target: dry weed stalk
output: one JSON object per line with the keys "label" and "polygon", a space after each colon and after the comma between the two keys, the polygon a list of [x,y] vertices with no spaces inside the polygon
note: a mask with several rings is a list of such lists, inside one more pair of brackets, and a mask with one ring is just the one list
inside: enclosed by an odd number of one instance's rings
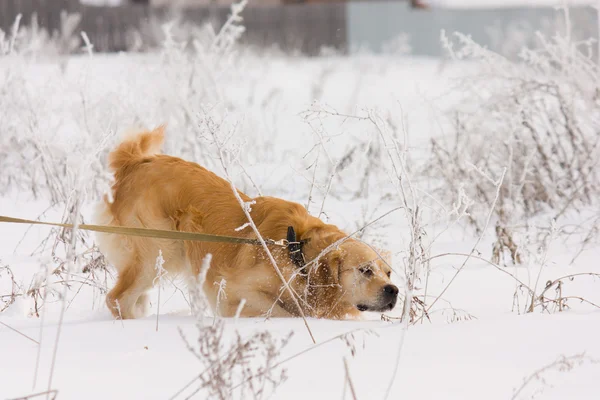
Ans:
{"label": "dry weed stalk", "polygon": [[156,319],[156,330],[158,333],[159,325],[160,306],[161,300],[161,295],[160,297],[161,292],[162,280],[164,276],[168,273],[163,266],[165,261],[162,255],[162,252],[159,248],[159,254],[156,259],[155,266],[156,275],[153,281],[153,285],[156,285],[156,282],[158,282],[157,314]]}
{"label": "dry weed stalk", "polygon": [[[353,400],[358,400],[355,387],[351,377],[348,365],[346,358],[344,358],[343,361],[345,373],[345,383],[347,383],[350,389],[350,392]],[[344,392],[344,399],[345,397],[345,390]]]}
{"label": "dry weed stalk", "polygon": [[[324,340],[286,358],[271,366],[271,369],[277,368],[286,363],[314,350],[318,349],[329,343],[339,340],[343,341],[347,345],[351,352],[351,356],[354,357],[356,353],[355,334],[359,332],[365,333],[366,335],[373,334],[377,336],[377,333],[371,330],[364,328],[359,328],[339,334],[328,339]],[[233,389],[245,384],[250,380],[260,377],[269,371],[265,370],[257,375],[247,377],[246,380],[240,382],[233,387]],[[363,339],[363,349],[366,343]]]}
{"label": "dry weed stalk", "polygon": [[388,119],[384,118],[377,112],[373,110],[366,110],[364,115],[351,115],[340,113],[330,107],[326,107],[314,102],[310,110],[304,113],[305,118],[319,121],[323,118],[340,118],[344,120],[351,119],[367,123],[376,139],[369,140],[369,147],[376,140],[385,160],[387,157],[386,172],[395,193],[394,199],[404,212],[409,228],[409,241],[407,253],[404,259],[404,270],[402,275],[404,282],[404,299],[401,320],[404,324],[405,328],[400,339],[397,358],[392,376],[386,391],[386,399],[389,395],[398,369],[406,329],[416,316],[419,309],[425,311],[421,300],[415,300],[413,292],[415,288],[415,283],[424,269],[428,269],[427,245],[424,244],[425,235],[422,208],[425,204],[424,197],[414,186],[408,166],[408,133],[403,120],[400,128],[393,126]]}
{"label": "dry weed stalk", "polygon": [[9,265],[0,265],[0,279],[5,275],[10,279],[11,289],[9,294],[0,294],[0,301],[1,305],[0,309],[0,313],[7,309],[9,307],[15,302],[17,298],[23,296],[24,292],[22,286],[18,284],[16,280],[13,272]]}
{"label": "dry weed stalk", "polygon": [[[511,400],[523,399],[526,398],[530,399],[535,397],[543,391],[543,387],[549,385],[544,375],[550,372],[570,372],[576,367],[583,365],[586,361],[595,364],[600,363],[600,361],[585,355],[585,353],[581,353],[569,356],[560,355],[556,360],[538,369],[528,376],[523,379],[523,383],[517,388],[513,390]],[[541,382],[542,388],[537,388],[534,393],[524,397],[525,393],[522,393],[528,388],[535,382]]]}
{"label": "dry weed stalk", "polygon": [[20,331],[1,321],[0,320],[0,324],[4,326],[10,330],[16,333],[38,345],[39,345],[39,342],[25,334]]}
{"label": "dry weed stalk", "polygon": [[9,400],[30,400],[38,398],[42,396],[46,396],[46,400],[56,400],[58,396],[58,390],[49,390],[47,391],[39,392],[20,397],[16,398],[8,399]]}
{"label": "dry weed stalk", "polygon": [[[83,214],[72,215],[77,203],[73,201],[74,190],[88,194],[97,195],[108,186],[110,179],[103,171],[98,155],[104,151],[111,136],[111,131],[100,132],[90,129],[90,107],[85,90],[87,74],[82,79],[82,86],[76,89],[81,100],[81,109],[73,113],[75,123],[81,123],[82,132],[76,139],[65,144],[56,141],[55,136],[61,128],[60,124],[43,122],[40,116],[56,114],[53,107],[38,91],[22,90],[26,77],[21,70],[44,52],[34,42],[44,42],[43,31],[36,30],[35,17],[30,33],[19,29],[17,21],[8,40],[0,31],[0,46],[10,53],[14,63],[9,63],[2,84],[4,89],[0,94],[0,103],[7,106],[7,114],[16,113],[21,116],[2,120],[7,129],[1,139],[0,149],[12,149],[8,152],[0,151],[0,168],[4,169],[6,181],[0,181],[3,190],[14,188],[27,190],[36,198],[47,200],[51,204],[38,218],[43,217],[49,211],[63,210],[61,221],[68,222],[74,219],[84,223]],[[75,294],[67,305],[67,309],[84,286],[94,287],[94,299],[104,293],[108,276],[105,261],[86,233],[78,230],[51,229],[48,235],[33,252],[31,256],[44,257],[49,254],[51,260],[32,280],[28,288],[20,291],[19,295],[33,298],[32,314],[39,317],[49,294],[63,300],[61,284],[70,291],[75,290]],[[69,47],[74,45],[74,30],[77,24],[77,16],[62,14],[63,26],[58,36],[48,37],[48,41]],[[85,250],[79,250],[72,256],[82,268],[83,275],[67,270],[70,262],[69,255],[74,241]],[[66,82],[49,80],[45,88],[57,93],[67,89]],[[85,175],[80,188],[76,188],[78,177],[74,177],[74,171],[80,171],[83,166]],[[99,273],[104,272],[104,284],[100,279]],[[65,71],[61,69],[59,75],[63,79]],[[60,90],[52,85],[61,84]],[[23,125],[22,118],[29,122]],[[89,63],[91,57],[84,60]],[[9,44],[5,46],[5,39]]]}
{"label": "dry weed stalk", "polygon": [[520,62],[514,62],[480,46],[467,36],[457,33],[458,49],[443,33],[442,41],[453,60],[475,61],[476,71],[458,80],[455,93],[463,93],[465,97],[450,110],[449,119],[456,136],[445,143],[436,139],[431,141],[433,153],[432,171],[441,178],[441,192],[454,193],[457,186],[463,182],[473,182],[473,186],[467,188],[468,196],[479,201],[481,206],[473,207],[469,221],[479,235],[484,228],[484,209],[490,207],[494,199],[488,195],[492,184],[486,179],[480,179],[471,165],[498,175],[503,167],[507,170],[494,213],[496,238],[492,251],[493,262],[498,263],[505,259],[514,264],[525,263],[526,251],[519,247],[517,225],[538,215],[550,215],[555,219],[596,205],[600,192],[600,177],[598,165],[600,158],[600,125],[599,68],[592,55],[590,42],[576,43],[572,38],[568,11],[566,11],[566,32],[549,38],[537,34],[538,43],[536,47],[522,49]]}
{"label": "dry weed stalk", "polygon": [[221,166],[230,185],[233,193],[245,214],[249,224],[260,243],[283,286],[284,289],[287,290],[294,302],[299,314],[302,318],[313,343],[316,343],[315,339],[298,300],[298,296],[291,288],[282,273],[264,239],[260,233],[250,214],[252,204],[244,202],[235,186],[231,176],[230,169],[233,164],[239,163],[239,158],[240,146],[233,145],[230,142],[236,132],[237,124],[234,124],[232,128],[227,132],[223,132],[225,117],[222,121],[218,122],[205,109],[199,123],[204,133],[203,137],[207,140],[210,145],[215,146]]}
{"label": "dry weed stalk", "polygon": [[[536,307],[540,307],[543,311],[550,313],[551,311],[548,305],[553,305],[555,310],[561,312],[570,307],[568,304],[569,300],[578,301],[589,305],[600,310],[600,305],[590,301],[580,296],[565,296],[563,293],[564,285],[568,282],[572,282],[578,277],[590,277],[596,279],[600,278],[600,274],[596,273],[577,273],[560,277],[546,282],[545,286],[538,295],[536,292],[532,297],[531,302],[528,308],[528,312],[533,312]],[[554,298],[547,297],[547,293],[552,289],[556,290]]]}
{"label": "dry weed stalk", "polygon": [[504,180],[506,169],[504,169],[499,179],[495,181],[488,177],[496,187],[496,195],[491,205],[481,233],[472,248],[465,260],[457,270],[450,280],[444,288],[436,298],[429,306],[427,310],[429,312],[436,303],[444,294],[447,290],[452,284],[456,278],[464,268],[469,260],[476,251],[486,231],[496,206],[496,204],[500,195],[500,189]]}
{"label": "dry weed stalk", "polygon": [[[430,257],[429,261],[442,257],[455,256],[460,256],[477,260],[485,263],[493,267],[498,271],[510,277],[515,283],[515,291],[513,294],[513,311],[522,312],[527,313],[534,312],[537,308],[541,308],[541,311],[551,313],[549,305],[555,305],[554,310],[563,311],[570,307],[567,301],[572,300],[587,304],[595,308],[600,308],[600,306],[591,301],[580,296],[563,296],[563,290],[567,282],[571,282],[578,278],[589,277],[595,279],[600,278],[600,274],[594,273],[578,273],[562,276],[546,282],[544,287],[538,294],[537,287],[532,287],[524,282],[505,268],[487,259],[477,255],[461,253],[444,253]],[[525,291],[526,304],[522,311],[519,306],[520,302],[519,292]],[[557,295],[553,298],[548,297],[547,293],[554,288]],[[440,300],[444,299],[438,296]],[[540,271],[542,270],[543,266],[541,266]]]}
{"label": "dry weed stalk", "polygon": [[[286,380],[285,369],[277,370],[274,366],[282,348],[286,346],[292,334],[282,339],[277,339],[268,331],[258,332],[244,339],[236,330],[234,339],[227,338],[225,332],[225,322],[219,318],[215,324],[204,326],[198,325],[198,338],[195,346],[189,343],[182,334],[188,350],[194,354],[206,369],[194,379],[199,386],[186,398],[191,398],[202,390],[207,390],[210,396],[222,400],[234,398],[234,382],[239,379],[248,383],[235,388],[239,390],[240,399],[251,398],[260,399],[268,397],[281,384]],[[261,377],[256,380],[250,380],[249,377]]]}
{"label": "dry weed stalk", "polygon": [[[85,238],[79,234],[78,226],[82,219],[81,207],[86,198],[87,192],[90,188],[88,177],[89,172],[99,163],[99,154],[106,148],[108,140],[111,136],[111,131],[100,138],[95,147],[85,156],[89,157],[84,161],[84,153],[77,154],[77,148],[73,149],[77,157],[67,164],[68,168],[62,174],[55,172],[56,177],[61,176],[60,181],[64,182],[62,195],[64,207],[63,222],[73,223],[73,229],[62,229],[61,235],[57,236],[56,243],[63,241],[64,245],[65,258],[54,271],[54,273],[65,274],[63,280],[55,283],[62,283],[62,289],[59,295],[61,305],[56,337],[53,350],[48,382],[47,391],[51,390],[54,371],[62,329],[62,325],[67,307],[67,298],[70,287],[67,283],[71,281],[72,274],[76,272],[77,267],[82,267],[82,259],[78,259],[77,247],[81,244],[86,245]],[[41,345],[39,345],[33,383],[34,389],[36,384],[39,365]],[[55,244],[52,253],[56,262],[61,259],[57,257]],[[44,323],[44,318],[40,326],[40,337],[43,337]],[[45,290],[42,297],[46,301],[47,290]],[[88,247],[83,254],[90,254]],[[100,184],[108,184],[106,181]],[[77,162],[76,166],[72,165]]]}
{"label": "dry weed stalk", "polygon": [[[180,328],[180,333],[189,351],[195,355],[203,366],[202,372],[170,398],[175,399],[182,395],[195,384],[195,389],[187,395],[188,399],[206,390],[211,398],[217,398],[222,400],[235,398],[235,390],[239,391],[240,399],[250,398],[259,399],[268,398],[286,378],[286,370],[280,368],[276,360],[291,338],[293,332],[282,338],[277,338],[268,331],[260,331],[243,338],[236,328],[233,339],[227,335],[225,319],[215,316],[211,324],[207,324],[205,316],[210,307],[202,288],[205,282],[207,272],[210,267],[211,255],[205,257],[199,276],[194,284],[190,286],[190,297],[198,334],[196,345],[191,344]],[[235,384],[240,381],[244,383]]]}
{"label": "dry weed stalk", "polygon": [[419,203],[424,204],[424,196],[414,187],[410,177],[408,165],[408,133],[403,123],[399,130],[377,112],[373,110],[366,110],[364,115],[352,115],[341,113],[330,107],[317,103],[313,103],[310,109],[303,113],[304,118],[309,121],[320,121],[326,118],[335,118],[343,120],[354,120],[365,123],[373,130],[374,138],[369,138],[367,148],[376,147],[387,157],[386,172],[396,194],[395,200],[400,204],[399,209],[403,209],[410,228],[409,250],[405,260],[404,272],[405,294],[403,309],[403,315],[407,320],[418,305],[412,300],[412,291],[422,269],[428,266],[421,261],[428,259],[425,255],[429,247],[423,243],[425,233],[422,227],[422,210]]}

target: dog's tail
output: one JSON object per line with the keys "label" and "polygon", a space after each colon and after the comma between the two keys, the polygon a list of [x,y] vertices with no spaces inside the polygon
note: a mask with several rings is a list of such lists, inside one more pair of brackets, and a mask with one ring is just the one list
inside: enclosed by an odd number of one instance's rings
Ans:
{"label": "dog's tail", "polygon": [[132,162],[142,157],[156,154],[160,152],[164,139],[164,135],[165,125],[163,124],[151,131],[145,131],[137,132],[132,135],[119,144],[109,155],[108,159],[110,168],[114,173]]}

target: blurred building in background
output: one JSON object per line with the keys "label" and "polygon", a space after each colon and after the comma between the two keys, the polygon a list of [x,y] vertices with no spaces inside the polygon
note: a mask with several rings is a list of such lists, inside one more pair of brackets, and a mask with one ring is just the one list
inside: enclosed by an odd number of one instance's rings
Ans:
{"label": "blurred building in background", "polygon": [[[411,54],[417,56],[440,57],[446,55],[439,36],[442,30],[451,35],[455,31],[468,35],[483,46],[513,58],[523,45],[531,45],[536,31],[551,32],[564,26],[564,11],[543,4],[558,0],[536,0],[536,7],[526,0],[250,0],[242,13],[245,30],[241,43],[262,47],[276,47],[287,52],[299,52],[309,55],[320,55],[324,49],[333,49],[342,54],[367,51],[377,53]],[[144,51],[161,46],[162,23],[175,19],[177,28],[211,23],[216,30],[227,20],[233,0],[0,0],[0,28],[7,33],[20,13],[22,25],[35,24],[52,35],[74,33],[73,40],[81,40],[79,32],[85,31],[97,52]],[[570,8],[572,37],[576,39],[598,38],[598,13],[592,6],[576,5]],[[71,25],[65,30],[65,20]]]}
{"label": "blurred building in background", "polygon": [[[163,6],[192,7],[204,7],[213,5],[224,6],[228,6],[235,2],[231,0],[129,0],[130,3],[145,4],[162,7]],[[249,5],[253,6],[276,5],[281,4],[282,0],[251,0]]]}
{"label": "blurred building in background", "polygon": [[[235,2],[234,0],[82,0],[85,2],[96,5],[110,5],[125,4],[129,3],[134,4],[145,4],[155,6],[183,6],[187,7],[192,6],[229,5]],[[352,0],[249,0],[249,6],[261,6],[270,5],[291,4],[314,3],[336,3],[354,1]],[[413,8],[427,8],[429,3],[425,0],[398,0],[400,1],[409,2]]]}

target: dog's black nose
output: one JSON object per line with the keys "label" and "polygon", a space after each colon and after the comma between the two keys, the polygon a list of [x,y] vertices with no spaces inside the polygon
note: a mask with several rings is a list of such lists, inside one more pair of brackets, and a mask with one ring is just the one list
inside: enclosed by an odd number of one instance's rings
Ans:
{"label": "dog's black nose", "polygon": [[399,289],[394,285],[389,284],[384,287],[384,293],[389,296],[397,296],[399,292]]}

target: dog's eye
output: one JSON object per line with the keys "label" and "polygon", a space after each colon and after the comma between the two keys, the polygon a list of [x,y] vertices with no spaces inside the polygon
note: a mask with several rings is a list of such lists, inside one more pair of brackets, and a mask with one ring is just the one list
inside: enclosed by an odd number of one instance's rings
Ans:
{"label": "dog's eye", "polygon": [[387,273],[387,277],[390,278],[391,276],[391,271],[388,271]]}
{"label": "dog's eye", "polygon": [[371,277],[373,274],[373,272],[371,268],[369,267],[363,267],[358,270],[363,274],[363,275],[367,277]]}

